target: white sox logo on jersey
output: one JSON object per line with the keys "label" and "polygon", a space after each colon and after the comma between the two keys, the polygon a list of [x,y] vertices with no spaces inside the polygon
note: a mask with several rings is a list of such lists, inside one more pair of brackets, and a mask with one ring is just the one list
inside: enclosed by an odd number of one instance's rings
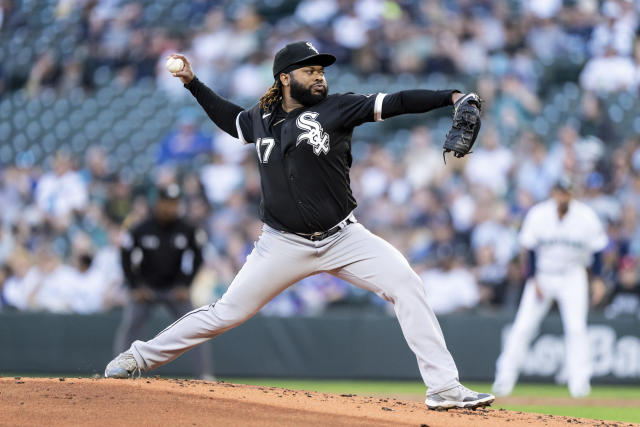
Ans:
{"label": "white sox logo on jersey", "polygon": [[329,148],[330,137],[323,129],[319,122],[315,120],[320,113],[308,111],[299,115],[296,121],[296,124],[299,129],[306,131],[298,136],[296,146],[297,146],[302,142],[306,140],[308,144],[312,145],[314,154],[319,156],[321,153],[328,154]]}

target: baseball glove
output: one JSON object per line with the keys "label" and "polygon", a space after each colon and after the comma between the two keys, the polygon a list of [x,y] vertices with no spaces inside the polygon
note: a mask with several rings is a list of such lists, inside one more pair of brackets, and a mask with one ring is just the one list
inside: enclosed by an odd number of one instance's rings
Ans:
{"label": "baseball glove", "polygon": [[455,157],[461,158],[470,153],[472,147],[475,142],[481,126],[481,107],[482,101],[478,95],[474,93],[469,93],[458,100],[454,105],[452,127],[447,134],[443,148],[443,156],[449,152],[453,152]]}

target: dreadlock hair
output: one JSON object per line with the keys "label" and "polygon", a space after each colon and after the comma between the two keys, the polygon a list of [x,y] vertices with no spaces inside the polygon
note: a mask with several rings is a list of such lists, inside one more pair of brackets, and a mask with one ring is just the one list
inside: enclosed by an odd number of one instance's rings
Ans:
{"label": "dreadlock hair", "polygon": [[282,84],[279,77],[261,98],[260,98],[259,102],[259,106],[264,110],[268,110],[276,103],[282,99]]}

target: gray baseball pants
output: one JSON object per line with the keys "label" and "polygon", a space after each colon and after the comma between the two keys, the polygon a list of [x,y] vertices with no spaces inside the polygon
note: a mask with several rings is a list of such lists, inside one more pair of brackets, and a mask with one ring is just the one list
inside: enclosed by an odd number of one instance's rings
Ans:
{"label": "gray baseball pants", "polygon": [[416,355],[420,372],[430,395],[459,385],[457,368],[447,348],[438,322],[427,300],[422,282],[401,253],[387,242],[372,233],[358,222],[347,226],[333,236],[314,242],[294,234],[278,231],[266,225],[253,250],[224,295],[217,302],[191,311],[147,342],[135,341],[130,347],[140,369],[150,371],[173,360],[186,351],[243,323],[255,314],[276,295],[301,279],[320,272],[326,272],[372,292],[393,303],[395,312],[408,345]]}
{"label": "gray baseball pants", "polygon": [[[156,291],[155,299],[151,301],[141,302],[130,301],[124,309],[123,317],[114,340],[114,352],[116,355],[127,349],[129,344],[133,342],[135,338],[139,336],[144,326],[150,318],[153,311],[156,307],[163,305],[174,319],[178,319],[184,314],[193,309],[193,307],[189,301],[177,301],[171,297],[171,290],[165,291]],[[206,344],[198,347],[195,351],[199,354],[195,355],[196,359],[194,367],[194,374],[202,379],[212,375],[212,354],[211,346]]]}

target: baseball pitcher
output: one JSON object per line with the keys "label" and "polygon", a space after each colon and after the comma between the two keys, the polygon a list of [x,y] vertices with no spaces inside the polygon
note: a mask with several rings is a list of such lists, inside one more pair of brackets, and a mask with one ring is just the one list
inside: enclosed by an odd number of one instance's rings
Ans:
{"label": "baseball pitcher", "polygon": [[529,345],[554,300],[558,303],[565,334],[566,362],[569,390],[572,396],[581,397],[589,394],[591,373],[587,331],[588,297],[589,291],[586,268],[590,263],[594,280],[599,280],[601,268],[601,252],[609,241],[602,224],[594,211],[585,204],[572,198],[570,181],[564,178],[557,182],[553,189],[552,198],[531,208],[524,220],[520,236],[520,243],[527,252],[529,260],[529,272],[519,309],[503,350],[497,361],[496,374],[493,390],[496,395],[505,396],[510,394],[516,382]]}
{"label": "baseball pitcher", "polygon": [[495,399],[492,395],[471,391],[460,384],[456,366],[446,346],[439,324],[429,305],[420,279],[399,251],[358,223],[353,213],[356,203],[350,187],[351,143],[353,128],[366,122],[381,121],[400,114],[421,113],[454,104],[454,121],[443,148],[460,158],[469,151],[475,140],[480,123],[480,99],[474,94],[465,95],[453,90],[409,90],[391,94],[379,93],[364,95],[350,93],[329,95],[324,69],[336,61],[333,55],[318,52],[311,43],[303,41],[289,44],[276,54],[273,66],[274,84],[254,107],[246,110],[220,97],[196,78],[186,57],[173,54],[184,62],[184,68],[175,73],[217,126],[243,143],[254,145],[261,179],[262,200],[260,210],[263,229],[254,249],[224,295],[217,302],[192,311],[147,342],[135,341],[130,348],[108,364],[105,377],[127,378],[135,371],[150,371],[174,359],[186,351],[246,321],[277,294],[303,278],[321,272],[327,272],[375,293],[393,303],[404,336],[417,358],[421,374],[428,389],[426,404],[430,409],[488,406]]}

